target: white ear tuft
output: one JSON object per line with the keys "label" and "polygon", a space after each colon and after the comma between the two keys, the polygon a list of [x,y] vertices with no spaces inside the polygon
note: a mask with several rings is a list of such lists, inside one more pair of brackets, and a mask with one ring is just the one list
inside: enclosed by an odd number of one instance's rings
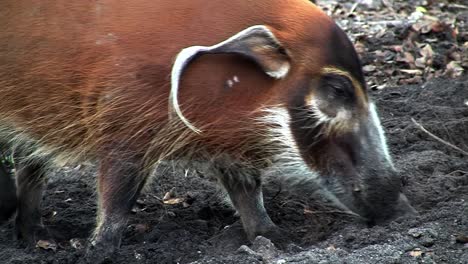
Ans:
{"label": "white ear tuft", "polygon": [[275,71],[270,71],[266,72],[267,74],[273,78],[277,79],[281,79],[285,77],[289,71],[290,67],[290,65],[286,63],[287,64],[283,64],[280,68]]}
{"label": "white ear tuft", "polygon": [[177,56],[172,69],[171,74],[171,88],[169,98],[169,115],[172,119],[171,113],[174,111],[181,120],[186,126],[192,130],[197,133],[201,133],[201,131],[189,122],[184,116],[180,108],[178,100],[178,95],[180,80],[182,74],[184,69],[195,56],[199,53],[207,50],[207,47],[199,46],[194,46],[187,48],[183,49]]}

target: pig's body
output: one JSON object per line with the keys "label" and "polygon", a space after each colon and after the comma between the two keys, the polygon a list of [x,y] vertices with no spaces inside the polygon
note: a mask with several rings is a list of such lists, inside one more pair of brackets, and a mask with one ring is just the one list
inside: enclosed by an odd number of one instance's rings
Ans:
{"label": "pig's body", "polygon": [[[146,1],[141,0],[126,4],[116,1],[54,1],[50,2],[18,1],[7,1],[0,12],[1,33],[0,40],[0,64],[2,103],[0,107],[2,123],[10,124],[17,130],[27,132],[17,140],[29,138],[40,141],[44,147],[40,152],[53,152],[66,159],[82,159],[95,158],[104,145],[133,140],[129,145],[138,145],[133,151],[145,151],[158,130],[167,125],[168,112],[167,101],[170,85],[170,74],[174,58],[181,49],[194,45],[211,45],[221,41],[249,26],[259,24],[280,25],[285,18],[298,16],[300,10],[309,10],[310,14],[295,23],[288,23],[287,33],[298,39],[303,38],[313,39],[326,37],[319,26],[326,17],[305,1],[280,1],[272,6],[270,1],[191,1],[189,6],[186,1]],[[251,136],[246,133],[238,133],[239,126],[230,121],[242,122],[246,131],[253,130],[252,112],[268,104],[276,104],[282,101],[276,97],[285,95],[273,93],[274,80],[263,74],[251,62],[227,55],[201,59],[185,73],[180,97],[182,105],[190,100],[192,107],[200,111],[189,115],[194,121],[201,120],[212,127],[205,135],[210,140],[226,143],[236,146]],[[231,89],[223,89],[226,81],[235,77],[240,81]],[[314,61],[320,59],[318,47],[307,47],[318,49],[313,53]],[[310,28],[307,35],[299,35],[306,27]],[[101,130],[112,129],[112,135]],[[218,135],[230,140],[217,140]],[[220,129],[224,133],[208,133]],[[307,49],[297,44],[297,50]]]}
{"label": "pig's body", "polygon": [[[138,0],[125,3],[121,1],[48,1],[6,0],[0,11],[0,137],[15,149],[17,158],[18,204],[17,226],[19,236],[31,239],[40,227],[39,203],[44,175],[44,164],[52,160],[63,162],[93,161],[99,164],[98,190],[99,196],[98,225],[90,245],[105,251],[112,250],[120,244],[120,233],[126,222],[128,213],[154,165],[167,158],[208,160],[220,171],[219,181],[227,191],[243,222],[245,230],[251,239],[260,234],[274,237],[279,234],[263,207],[260,188],[262,171],[276,163],[282,164],[284,171],[306,177],[327,176],[339,198],[349,198],[347,206],[366,217],[379,218],[382,208],[392,213],[399,196],[399,179],[393,175],[393,168],[375,111],[366,94],[364,81],[358,59],[351,44],[340,29],[319,9],[305,0],[272,1],[268,0],[245,1],[217,0],[156,1]],[[195,56],[185,58],[180,50],[196,45],[211,46],[219,43],[220,48],[193,48]],[[335,81],[344,86],[342,95],[329,94]],[[231,41],[234,45],[220,43],[237,33],[241,36]],[[352,192],[359,185],[359,198]],[[184,64],[173,64],[176,57]],[[194,127],[200,128],[202,133],[194,133]],[[180,84],[173,77],[181,75]],[[177,94],[175,102],[169,93]]]}

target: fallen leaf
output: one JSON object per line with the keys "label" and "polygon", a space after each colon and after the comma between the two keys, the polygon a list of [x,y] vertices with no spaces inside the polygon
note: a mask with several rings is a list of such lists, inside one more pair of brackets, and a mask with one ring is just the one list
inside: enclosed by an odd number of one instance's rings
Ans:
{"label": "fallen leaf", "polygon": [[423,70],[426,66],[426,62],[427,63],[425,58],[423,57],[419,57],[421,58],[417,58],[414,63],[414,65],[418,68],[422,68]]}
{"label": "fallen leaf", "polygon": [[363,67],[363,71],[367,73],[372,72],[376,70],[376,66],[372,65],[366,65]]}
{"label": "fallen leaf", "polygon": [[84,248],[83,243],[80,239],[76,238],[70,239],[70,242],[71,247],[79,250]]}
{"label": "fallen leaf", "polygon": [[[462,243],[464,244],[468,243],[468,235],[458,235],[456,238],[456,242],[458,243]],[[466,103],[468,106],[468,101]]]}
{"label": "fallen leaf", "polygon": [[148,224],[136,224],[135,227],[135,231],[139,233],[146,233],[150,228]]}
{"label": "fallen leaf", "polygon": [[431,25],[432,27],[432,22],[423,20],[421,20],[412,25],[412,29],[417,32],[419,32],[423,34],[426,34],[432,30]]}
{"label": "fallen leaf", "polygon": [[411,13],[409,17],[407,18],[411,21],[417,21],[421,19],[424,15],[423,13],[419,11],[414,11],[416,12]]}
{"label": "fallen leaf", "polygon": [[401,52],[403,50],[402,45],[395,45],[391,47],[393,48],[392,49],[397,52]]}
{"label": "fallen leaf", "polygon": [[184,200],[184,198],[173,198],[165,200],[164,199],[163,203],[166,204],[172,205],[182,203]]}
{"label": "fallen leaf", "polygon": [[366,47],[364,43],[360,42],[356,42],[354,45],[355,49],[358,54],[362,54],[366,52]]}
{"label": "fallen leaf", "polygon": [[174,212],[170,211],[166,213],[167,215],[171,217],[175,217],[176,215]]}
{"label": "fallen leaf", "polygon": [[421,256],[423,252],[419,249],[416,249],[409,252],[409,254],[413,257],[419,257]]}
{"label": "fallen leaf", "polygon": [[404,62],[411,66],[411,67],[414,66],[414,62],[415,60],[413,55],[409,52],[402,52],[404,53],[399,53],[396,59],[399,62]]}
{"label": "fallen leaf", "polygon": [[464,69],[455,61],[451,61],[451,62],[447,64],[445,74],[446,74],[452,78],[460,77],[463,73]]}
{"label": "fallen leaf", "polygon": [[141,208],[137,207],[133,207],[131,210],[131,213],[135,214],[139,212],[143,212],[146,211],[147,208],[145,207]]}
{"label": "fallen leaf", "polygon": [[387,87],[387,84],[384,84],[376,86],[377,91],[378,90],[381,90]]}
{"label": "fallen leaf", "polygon": [[434,52],[431,46],[432,45],[426,44],[420,51],[420,53],[423,57],[428,58],[432,58],[434,54]]}
{"label": "fallen leaf", "polygon": [[331,245],[326,248],[326,249],[330,251],[335,251],[336,249],[337,248],[333,245]]}
{"label": "fallen leaf", "polygon": [[431,25],[431,29],[432,31],[437,33],[442,32],[445,30],[446,26],[439,21],[436,22],[435,22]]}
{"label": "fallen leaf", "polygon": [[401,69],[400,71],[404,73],[415,75],[422,75],[423,71],[422,73],[422,70],[416,69]]}
{"label": "fallen leaf", "polygon": [[175,197],[175,187],[174,187],[168,192],[166,192],[163,198],[163,200],[168,200],[174,197]]}
{"label": "fallen leaf", "polygon": [[38,242],[37,240],[36,247],[39,248],[43,248],[41,249],[56,251],[57,247],[57,244],[51,241],[47,240],[39,240]]}
{"label": "fallen leaf", "polygon": [[417,6],[416,9],[416,11],[418,11],[422,13],[426,13],[427,11],[427,9],[421,6]]}
{"label": "fallen leaf", "polygon": [[136,204],[142,206],[146,204],[144,200],[140,199],[137,199]]}
{"label": "fallen leaf", "polygon": [[139,260],[143,259],[143,255],[139,253],[135,252],[135,259]]}

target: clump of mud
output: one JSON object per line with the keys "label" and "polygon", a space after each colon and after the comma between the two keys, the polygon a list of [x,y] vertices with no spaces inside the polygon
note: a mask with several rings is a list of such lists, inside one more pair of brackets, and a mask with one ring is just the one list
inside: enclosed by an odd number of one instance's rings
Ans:
{"label": "clump of mud", "polygon": [[[386,129],[390,147],[397,167],[404,178],[406,195],[421,215],[414,217],[403,217],[384,225],[369,227],[355,221],[350,216],[326,207],[298,195],[287,194],[277,183],[267,186],[265,196],[266,207],[274,221],[294,238],[294,244],[280,250],[266,239],[259,238],[252,244],[248,243],[232,210],[220,198],[214,183],[197,171],[179,171],[161,170],[147,192],[139,200],[124,236],[122,248],[111,262],[118,263],[378,263],[468,263],[468,245],[466,241],[468,234],[468,157],[450,147],[437,141],[415,125],[412,118],[430,132],[464,150],[468,150],[468,77],[452,80],[440,79],[421,85],[392,88],[371,92],[380,109],[382,122]],[[43,218],[57,242],[57,249],[33,248],[23,248],[14,241],[12,222],[0,227],[0,258],[2,263],[76,263],[84,254],[83,247],[94,226],[96,208],[94,190],[94,172],[92,168],[62,168],[51,175],[44,201]]]}

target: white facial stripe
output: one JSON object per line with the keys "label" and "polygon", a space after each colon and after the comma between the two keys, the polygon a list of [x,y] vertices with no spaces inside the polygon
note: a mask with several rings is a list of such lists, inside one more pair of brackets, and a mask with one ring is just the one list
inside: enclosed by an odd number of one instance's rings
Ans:
{"label": "white facial stripe", "polygon": [[266,115],[259,120],[262,124],[267,124],[270,128],[268,138],[268,142],[264,142],[266,146],[276,146],[275,149],[270,149],[274,154],[274,164],[266,174],[274,174],[296,176],[300,175],[309,179],[318,180],[318,176],[315,172],[311,171],[302,158],[298,147],[290,129],[290,117],[288,112],[285,108],[279,107],[264,109]]}
{"label": "white facial stripe", "polygon": [[310,169],[301,156],[299,149],[293,136],[290,127],[291,119],[287,110],[282,107],[272,107],[264,110],[266,114],[258,121],[270,126],[268,141],[264,143],[268,146],[275,146],[274,149],[268,148],[274,155],[272,166],[263,174],[263,178],[267,180],[271,178],[278,179],[282,179],[284,184],[293,190],[296,188],[299,190],[305,190],[312,195],[332,204],[338,208],[346,212],[352,212],[343,203],[338,200],[334,194],[342,192],[340,184],[328,184],[326,188],[323,183],[323,179],[317,172]]}
{"label": "white facial stripe", "polygon": [[376,107],[374,103],[369,103],[370,120],[374,125],[377,130],[378,134],[378,139],[380,143],[381,147],[382,148],[378,148],[383,152],[385,158],[391,165],[393,168],[393,163],[389,152],[384,131],[379,118],[378,115]]}

